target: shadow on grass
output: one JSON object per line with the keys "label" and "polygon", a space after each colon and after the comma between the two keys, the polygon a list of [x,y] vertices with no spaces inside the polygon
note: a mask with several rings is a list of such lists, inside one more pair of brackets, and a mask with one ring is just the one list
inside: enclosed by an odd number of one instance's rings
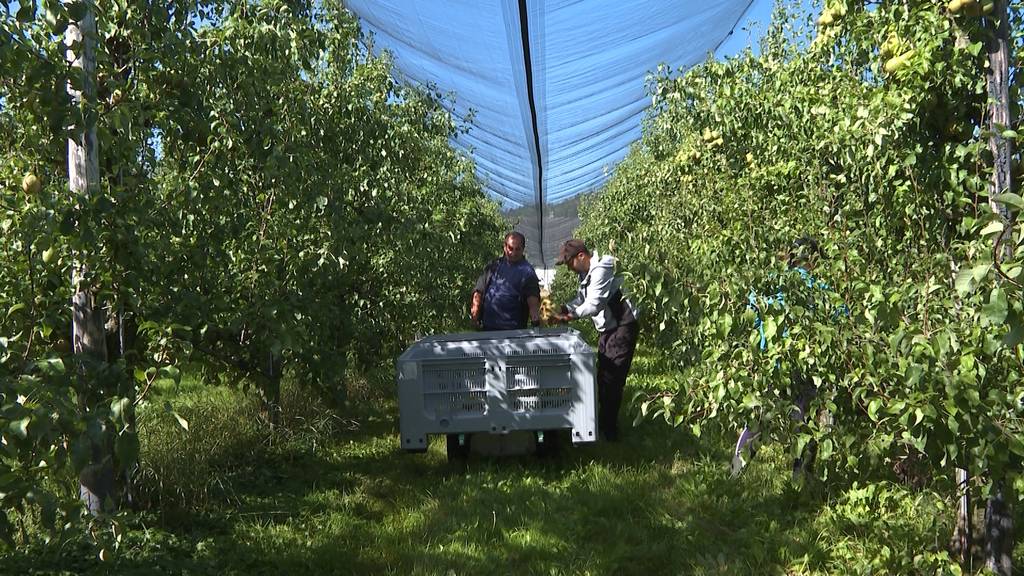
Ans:
{"label": "shadow on grass", "polygon": [[[796,556],[823,556],[801,527],[820,502],[800,497],[753,475],[738,482],[729,481],[721,462],[702,456],[689,436],[656,424],[644,424],[620,443],[567,449],[559,459],[508,458],[500,460],[472,459],[464,466],[447,464],[438,442],[427,455],[405,455],[394,449],[395,428],[365,429],[337,450],[335,459],[305,462],[306,473],[289,473],[252,486],[246,510],[230,516],[233,538],[217,540],[215,558],[258,559],[255,563],[217,567],[261,574],[306,572],[374,574],[591,573],[599,574],[698,573],[754,573],[767,566],[784,566]],[[273,507],[283,508],[288,513],[272,517]]]}
{"label": "shadow on grass", "polygon": [[155,521],[138,518],[113,566],[82,558],[69,565],[69,557],[37,556],[21,564],[41,574],[71,568],[72,573],[170,574],[567,574],[758,573],[805,555],[823,556],[805,527],[821,500],[801,498],[775,480],[770,466],[730,482],[722,459],[703,453],[689,435],[652,422],[631,430],[621,443],[566,448],[559,458],[540,460],[534,458],[472,459],[463,466],[447,464],[440,441],[425,455],[402,454],[396,447],[396,423],[382,412],[355,431],[336,436],[332,445],[315,453],[272,451],[251,469],[261,471],[235,485],[237,506],[218,505],[199,514]]}
{"label": "shadow on grass", "polygon": [[618,574],[746,574],[779,571],[801,557],[816,563],[827,561],[810,524],[826,498],[812,491],[800,495],[789,487],[782,457],[765,459],[736,481],[728,479],[725,442],[710,435],[698,441],[689,434],[649,420],[625,431],[623,442],[566,447],[558,458],[473,459],[457,466],[445,460],[443,439],[436,439],[427,454],[405,454],[397,448],[397,411],[391,403],[373,403],[349,415],[359,426],[338,431],[318,443],[286,442],[256,452],[235,477],[229,493],[197,512],[166,510],[163,515],[143,514],[132,518],[114,560],[102,564],[87,545],[68,551],[50,547],[22,550],[4,559],[3,570],[13,573],[140,574]]}
{"label": "shadow on grass", "polygon": [[[922,547],[930,527],[901,522],[915,504],[913,497],[886,504],[883,496],[850,497],[848,481],[829,482],[831,496],[813,482],[801,492],[791,486],[784,447],[767,445],[739,479],[728,478],[728,447],[733,437],[707,431],[701,439],[657,421],[645,421],[635,428],[626,428],[622,442],[566,447],[558,458],[473,459],[457,466],[446,462],[443,439],[436,439],[427,454],[405,454],[398,449],[397,412],[391,402],[366,403],[348,416],[357,426],[336,429],[332,435],[270,445],[242,463],[227,494],[198,511],[133,516],[112,562],[100,563],[93,548],[35,547],[0,558],[0,572],[18,574],[462,574],[749,574],[846,571],[834,556],[838,547],[871,557],[889,541]],[[662,367],[640,361],[637,370],[641,377]]]}

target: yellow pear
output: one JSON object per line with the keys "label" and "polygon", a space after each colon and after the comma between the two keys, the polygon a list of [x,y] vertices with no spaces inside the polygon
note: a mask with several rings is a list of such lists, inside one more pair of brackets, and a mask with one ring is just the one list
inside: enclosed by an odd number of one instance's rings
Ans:
{"label": "yellow pear", "polygon": [[884,63],[884,71],[889,74],[893,73],[904,67],[913,55],[915,51],[912,49],[902,54],[889,59]]}
{"label": "yellow pear", "polygon": [[37,195],[41,189],[41,183],[38,177],[32,173],[28,173],[23,177],[22,184],[22,189],[26,194],[33,195]]}
{"label": "yellow pear", "polygon": [[[880,57],[887,59],[895,55],[901,44],[899,37],[894,34],[890,34],[880,47]],[[953,0],[958,2],[960,0]]]}

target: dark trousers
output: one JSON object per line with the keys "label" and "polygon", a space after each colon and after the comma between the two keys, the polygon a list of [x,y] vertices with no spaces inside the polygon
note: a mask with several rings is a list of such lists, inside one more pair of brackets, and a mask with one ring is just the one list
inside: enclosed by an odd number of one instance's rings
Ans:
{"label": "dark trousers", "polygon": [[598,395],[598,429],[604,433],[606,440],[618,440],[618,425],[617,420],[627,376],[630,369],[636,347],[639,329],[639,322],[632,322],[601,333],[598,342],[598,360],[597,373]]}

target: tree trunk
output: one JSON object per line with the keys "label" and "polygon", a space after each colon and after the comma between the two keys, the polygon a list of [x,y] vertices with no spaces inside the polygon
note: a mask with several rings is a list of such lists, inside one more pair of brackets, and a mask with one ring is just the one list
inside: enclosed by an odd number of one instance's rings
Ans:
{"label": "tree trunk", "polygon": [[272,429],[276,428],[280,423],[281,409],[281,383],[283,367],[282,357],[269,351],[264,374],[267,384],[262,393],[262,416]]}
{"label": "tree trunk", "polygon": [[1004,483],[1000,481],[993,485],[987,504],[985,513],[986,565],[991,572],[999,576],[1008,576],[1012,575],[1013,523],[1010,511],[1009,500],[1005,495]]}
{"label": "tree trunk", "polygon": [[[96,22],[90,7],[81,20],[70,22],[65,34],[66,57],[74,73],[79,75],[66,87],[73,106],[80,114],[75,126],[76,133],[68,140],[68,175],[71,192],[86,198],[97,192],[99,182],[99,162],[95,120],[95,54]],[[73,295],[73,340],[75,353],[102,362],[107,360],[103,310],[96,307],[92,289],[87,285],[88,271],[81,262],[76,262],[72,273]],[[90,513],[97,515],[113,496],[113,465],[109,447],[93,444],[92,449],[92,461],[80,474],[80,496]],[[79,404],[84,415],[89,411],[93,399],[89,393],[88,375],[82,365],[80,369]],[[79,226],[88,226],[89,222],[80,222]]]}
{"label": "tree trunk", "polygon": [[[991,206],[1007,217],[1008,211],[1004,205],[993,200],[997,195],[1011,190],[1011,157],[1013,153],[1012,141],[1002,137],[1002,132],[1013,127],[1013,123],[1010,115],[1009,98],[1009,75],[1010,45],[1007,0],[996,0],[995,8],[992,14],[1000,16],[997,25],[995,20],[990,20],[993,32],[988,42],[988,50],[989,66],[986,73],[988,98],[987,128],[990,132],[988,146],[993,158],[992,178],[989,183],[989,195]],[[1010,255],[1008,251],[1012,248],[1012,243],[1004,242],[1005,251],[998,256],[1003,259]],[[1009,235],[1011,227],[1007,226],[1005,234]]]}
{"label": "tree trunk", "polygon": [[957,519],[951,544],[951,549],[963,567],[970,568],[972,553],[972,516],[970,492],[970,480],[966,468],[956,468],[956,484],[958,496]]}
{"label": "tree trunk", "polygon": [[[989,196],[994,208],[1003,216],[1006,224],[1000,240],[1002,249],[993,255],[1001,261],[1012,256],[1012,216],[1003,204],[995,202],[994,198],[999,194],[1011,191],[1011,157],[1013,153],[1012,141],[1002,137],[1002,132],[1013,127],[1009,104],[1010,37],[1007,6],[1009,0],[996,0],[992,16],[988,21],[992,33],[989,38],[987,48],[989,63],[987,73],[989,149],[993,158],[992,177],[989,184]],[[1012,572],[1013,524],[1009,500],[1004,498],[1005,484],[1003,477],[994,477],[985,515],[985,552],[987,569],[1001,576],[1009,576]]]}

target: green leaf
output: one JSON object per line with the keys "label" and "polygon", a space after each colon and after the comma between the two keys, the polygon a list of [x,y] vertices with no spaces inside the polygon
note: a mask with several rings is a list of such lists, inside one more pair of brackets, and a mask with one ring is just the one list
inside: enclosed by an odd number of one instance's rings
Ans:
{"label": "green leaf", "polygon": [[13,538],[14,530],[14,526],[11,524],[7,515],[7,511],[0,509],[0,541],[3,541],[11,547],[15,547],[15,542]]}
{"label": "green leaf", "polygon": [[127,415],[128,411],[131,407],[131,403],[128,398],[120,397],[121,398],[116,398],[111,401],[111,419],[117,422],[122,422]]}
{"label": "green leaf", "polygon": [[127,469],[137,462],[140,451],[140,441],[138,435],[133,431],[129,430],[125,430],[118,435],[115,441],[115,455],[117,456],[119,468],[123,470]]}
{"label": "green leaf", "polygon": [[10,308],[7,313],[7,318],[11,318],[9,317],[16,312],[25,308],[27,306],[23,303],[17,303]]}
{"label": "green leaf", "polygon": [[187,420],[181,416],[175,411],[173,409],[170,402],[165,401],[164,406],[164,411],[172,415],[175,419],[180,427],[186,431],[190,430],[189,429],[189,424]]}
{"label": "green leaf", "polygon": [[161,371],[166,378],[173,380],[175,384],[179,384],[181,377],[181,372],[177,367],[173,366],[166,366],[162,368],[161,367]]}
{"label": "green leaf", "polygon": [[1002,342],[1005,347],[1013,348],[1024,342],[1024,318],[1020,313],[1015,310],[1011,310],[1007,316],[1006,323],[1010,328],[1009,332],[1005,335]]}
{"label": "green leaf", "polygon": [[871,420],[877,422],[878,420],[877,414],[882,405],[881,399],[877,398],[873,398],[868,405],[868,415]]}
{"label": "green leaf", "polygon": [[41,360],[36,363],[37,368],[45,375],[54,376],[63,375],[66,370],[62,359],[58,358],[51,358],[49,359]]}
{"label": "green leaf", "polygon": [[980,236],[988,236],[1000,233],[1004,230],[1005,227],[1002,221],[995,220],[991,222],[980,231]]}
{"label": "green leaf", "polygon": [[954,284],[955,288],[959,295],[962,297],[971,292],[973,283],[973,270],[966,268],[961,268],[958,272]]}
{"label": "green leaf", "polygon": [[57,511],[57,502],[55,497],[49,493],[45,493],[40,496],[38,500],[40,512],[40,521],[47,530],[52,530],[56,527]]}
{"label": "green leaf", "polygon": [[74,21],[79,22],[83,20],[88,11],[89,7],[87,2],[83,0],[77,0],[66,5],[69,18]]}
{"label": "green leaf", "polygon": [[176,420],[178,424],[183,430],[188,431],[189,429],[189,424],[187,420],[181,416],[176,412],[172,412],[172,414]]}
{"label": "green leaf", "polygon": [[984,264],[980,264],[972,268],[971,272],[975,282],[981,282],[988,274],[992,266],[991,262]]}
{"label": "green leaf", "polygon": [[27,438],[28,434],[28,426],[31,420],[31,417],[24,417],[24,418],[10,422],[8,429],[17,437],[23,439]]}
{"label": "green leaf", "polygon": [[778,326],[774,318],[768,318],[763,321],[764,332],[764,336],[766,341],[770,345],[776,335]]}
{"label": "green leaf", "polygon": [[823,460],[829,460],[832,454],[833,454],[834,446],[833,442],[831,438],[825,438],[820,444],[819,448],[818,457]]}
{"label": "green leaf", "polygon": [[997,287],[990,294],[989,302],[983,306],[981,316],[981,322],[982,326],[986,326],[1001,325],[1007,317],[1008,311],[1007,299],[1004,291]]}
{"label": "green leaf", "polygon": [[1008,446],[1009,450],[1018,456],[1024,456],[1024,443],[1020,438],[1015,436],[1012,436],[1007,439],[1008,441]]}
{"label": "green leaf", "polygon": [[19,9],[16,15],[17,20],[22,23],[27,23],[34,19],[36,11],[36,4],[35,0],[21,0],[19,3]]}
{"label": "green leaf", "polygon": [[695,423],[691,425],[691,431],[695,437],[699,438],[701,435],[701,427],[699,423]]}
{"label": "green leaf", "polygon": [[1018,210],[1024,209],[1024,198],[1017,194],[1012,192],[1006,192],[996,195],[993,199],[994,201],[1017,209]]}

